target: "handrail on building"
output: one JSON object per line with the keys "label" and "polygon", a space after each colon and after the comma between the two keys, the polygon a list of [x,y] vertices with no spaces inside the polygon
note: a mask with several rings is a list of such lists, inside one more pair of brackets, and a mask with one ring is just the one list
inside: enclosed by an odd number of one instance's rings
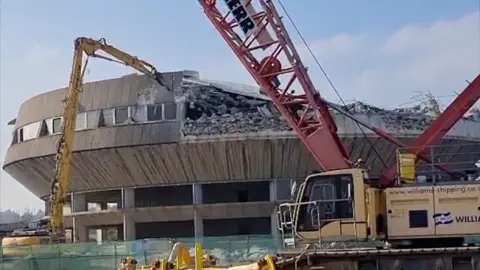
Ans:
{"label": "handrail on building", "polygon": [[[469,144],[446,144],[430,146],[426,147],[424,154],[428,157],[429,162],[422,160],[418,160],[418,156],[413,153],[412,148],[406,147],[397,149],[396,157],[398,166],[399,184],[434,184],[438,182],[456,182],[460,181],[465,182],[475,182],[480,181],[480,143],[471,143]],[[442,169],[447,169],[447,173]]]}

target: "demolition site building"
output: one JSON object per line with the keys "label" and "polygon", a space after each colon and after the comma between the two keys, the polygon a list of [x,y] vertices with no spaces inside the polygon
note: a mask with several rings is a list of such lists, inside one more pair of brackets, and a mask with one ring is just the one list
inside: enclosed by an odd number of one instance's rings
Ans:
{"label": "demolition site building", "polygon": [[[88,241],[90,235],[100,232],[98,236],[112,240],[129,240],[147,238],[166,238],[255,234],[273,234],[277,232],[277,220],[276,209],[279,202],[289,200],[292,181],[304,179],[309,173],[320,168],[270,101],[255,87],[232,83],[202,79],[194,70],[164,73],[169,92],[145,76],[133,74],[118,78],[84,84],[78,116],[68,203],[65,207],[66,225],[78,241]],[[12,140],[3,165],[5,171],[45,202],[47,213],[50,182],[54,173],[56,144],[61,127],[62,101],[66,89],[59,89],[32,97],[21,105],[17,118],[8,123],[14,127]],[[357,102],[343,108],[364,121],[381,128],[409,143],[425,129],[434,118],[427,106],[407,109],[387,110]],[[379,174],[385,165],[395,164],[397,147],[366,129],[361,130],[353,121],[340,114],[334,113],[340,135],[354,160],[361,157],[369,167],[372,175]],[[450,153],[466,151],[480,152],[480,122],[473,116],[457,123],[442,143],[450,145]],[[380,155],[374,154],[373,145]]]}

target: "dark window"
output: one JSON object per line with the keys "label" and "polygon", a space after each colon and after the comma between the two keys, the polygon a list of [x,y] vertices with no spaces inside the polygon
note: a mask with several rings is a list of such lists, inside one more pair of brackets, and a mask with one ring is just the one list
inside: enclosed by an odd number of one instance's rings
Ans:
{"label": "dark window", "polygon": [[101,115],[99,121],[99,127],[108,126],[114,125],[115,122],[114,121],[115,109],[104,109],[101,111]]}
{"label": "dark window", "polygon": [[238,228],[238,235],[249,235],[250,233],[250,227],[246,224],[240,224]]}
{"label": "dark window", "polygon": [[367,260],[363,261],[363,260],[358,262],[358,269],[361,270],[377,270],[377,261],[375,260]]}
{"label": "dark window", "polygon": [[428,211],[426,210],[410,210],[409,212],[409,216],[410,228],[424,228],[428,227]]}
{"label": "dark window", "polygon": [[468,270],[473,268],[471,268],[472,262],[472,258],[470,257],[454,257],[453,259],[452,257],[452,262],[453,270]]}
{"label": "dark window", "polygon": [[60,133],[61,132],[62,120],[61,118],[53,118],[52,121],[52,132],[53,134],[57,133]]}
{"label": "dark window", "polygon": [[158,121],[163,120],[162,107],[162,105],[148,105],[147,108],[147,120],[150,121]]}
{"label": "dark window", "polygon": [[353,218],[353,203],[354,199],[353,188],[353,179],[351,174],[343,175],[328,175],[318,176],[309,179],[301,200],[303,202],[313,202],[310,204],[301,206],[297,224],[300,230],[315,230],[333,220]]}
{"label": "dark window", "polygon": [[20,142],[24,141],[24,132],[23,128],[20,128],[18,131],[18,141]]}
{"label": "dark window", "polygon": [[18,143],[19,141],[18,134],[19,130],[15,130],[12,135],[12,145]]}
{"label": "dark window", "polygon": [[165,105],[164,103],[165,119],[166,120],[175,120],[176,118],[176,104],[174,103],[166,103]]}
{"label": "dark window", "polygon": [[248,191],[246,190],[240,190],[236,192],[238,193],[237,194],[238,202],[248,202]]}
{"label": "dark window", "polygon": [[122,124],[126,122],[128,118],[128,107],[124,107],[126,108],[119,108],[115,109],[115,124]]}
{"label": "dark window", "polygon": [[45,121],[41,121],[39,134],[40,138],[41,136],[45,136],[49,135],[49,133],[47,125]]}
{"label": "dark window", "polygon": [[294,182],[290,180],[277,180],[276,184],[277,200],[290,200],[291,198],[291,186],[292,188],[291,182]]}
{"label": "dark window", "polygon": [[230,236],[237,235],[240,233],[251,235],[271,235],[272,231],[271,221],[269,217],[265,217],[261,218],[243,218],[221,219],[212,219],[214,220],[205,219],[203,220],[204,236]]}

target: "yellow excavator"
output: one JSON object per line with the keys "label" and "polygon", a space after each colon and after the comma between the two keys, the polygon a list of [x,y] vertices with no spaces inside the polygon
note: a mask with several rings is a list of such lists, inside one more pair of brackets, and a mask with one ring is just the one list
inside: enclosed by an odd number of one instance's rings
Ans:
{"label": "yellow excavator", "polygon": [[[165,84],[164,78],[160,72],[151,64],[114,47],[108,44],[105,39],[96,40],[84,37],[79,37],[74,42],[74,49],[73,64],[69,84],[65,94],[64,105],[62,116],[62,128],[58,140],[55,160],[56,162],[54,176],[51,182],[51,194],[49,199],[51,212],[49,216],[38,222],[36,226],[15,231],[10,235],[2,239],[2,248],[4,256],[13,256],[29,254],[32,250],[21,248],[27,246],[33,246],[43,244],[65,243],[65,234],[63,210],[66,199],[66,194],[69,182],[73,147],[74,143],[76,120],[84,76],[89,57],[98,58],[123,64],[129,66],[146,75],[161,86],[165,87],[169,90]],[[114,58],[107,57],[99,52],[109,55]],[[87,57],[84,64],[83,57],[85,54]]]}

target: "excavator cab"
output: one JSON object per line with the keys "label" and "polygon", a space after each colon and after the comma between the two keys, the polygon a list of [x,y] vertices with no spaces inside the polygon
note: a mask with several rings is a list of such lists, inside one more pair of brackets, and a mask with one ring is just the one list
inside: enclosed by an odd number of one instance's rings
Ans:
{"label": "excavator cab", "polygon": [[[368,175],[364,169],[360,168],[345,169],[313,174],[307,177],[305,181],[298,187],[298,191],[292,190],[292,195],[296,193],[295,202],[281,204],[278,213],[280,231],[293,233],[294,238],[299,238],[301,242],[338,241],[344,241],[366,239],[372,234],[371,230],[376,224],[372,222],[381,211],[379,205],[381,192],[369,186]],[[371,216],[375,216],[372,220]]]}

